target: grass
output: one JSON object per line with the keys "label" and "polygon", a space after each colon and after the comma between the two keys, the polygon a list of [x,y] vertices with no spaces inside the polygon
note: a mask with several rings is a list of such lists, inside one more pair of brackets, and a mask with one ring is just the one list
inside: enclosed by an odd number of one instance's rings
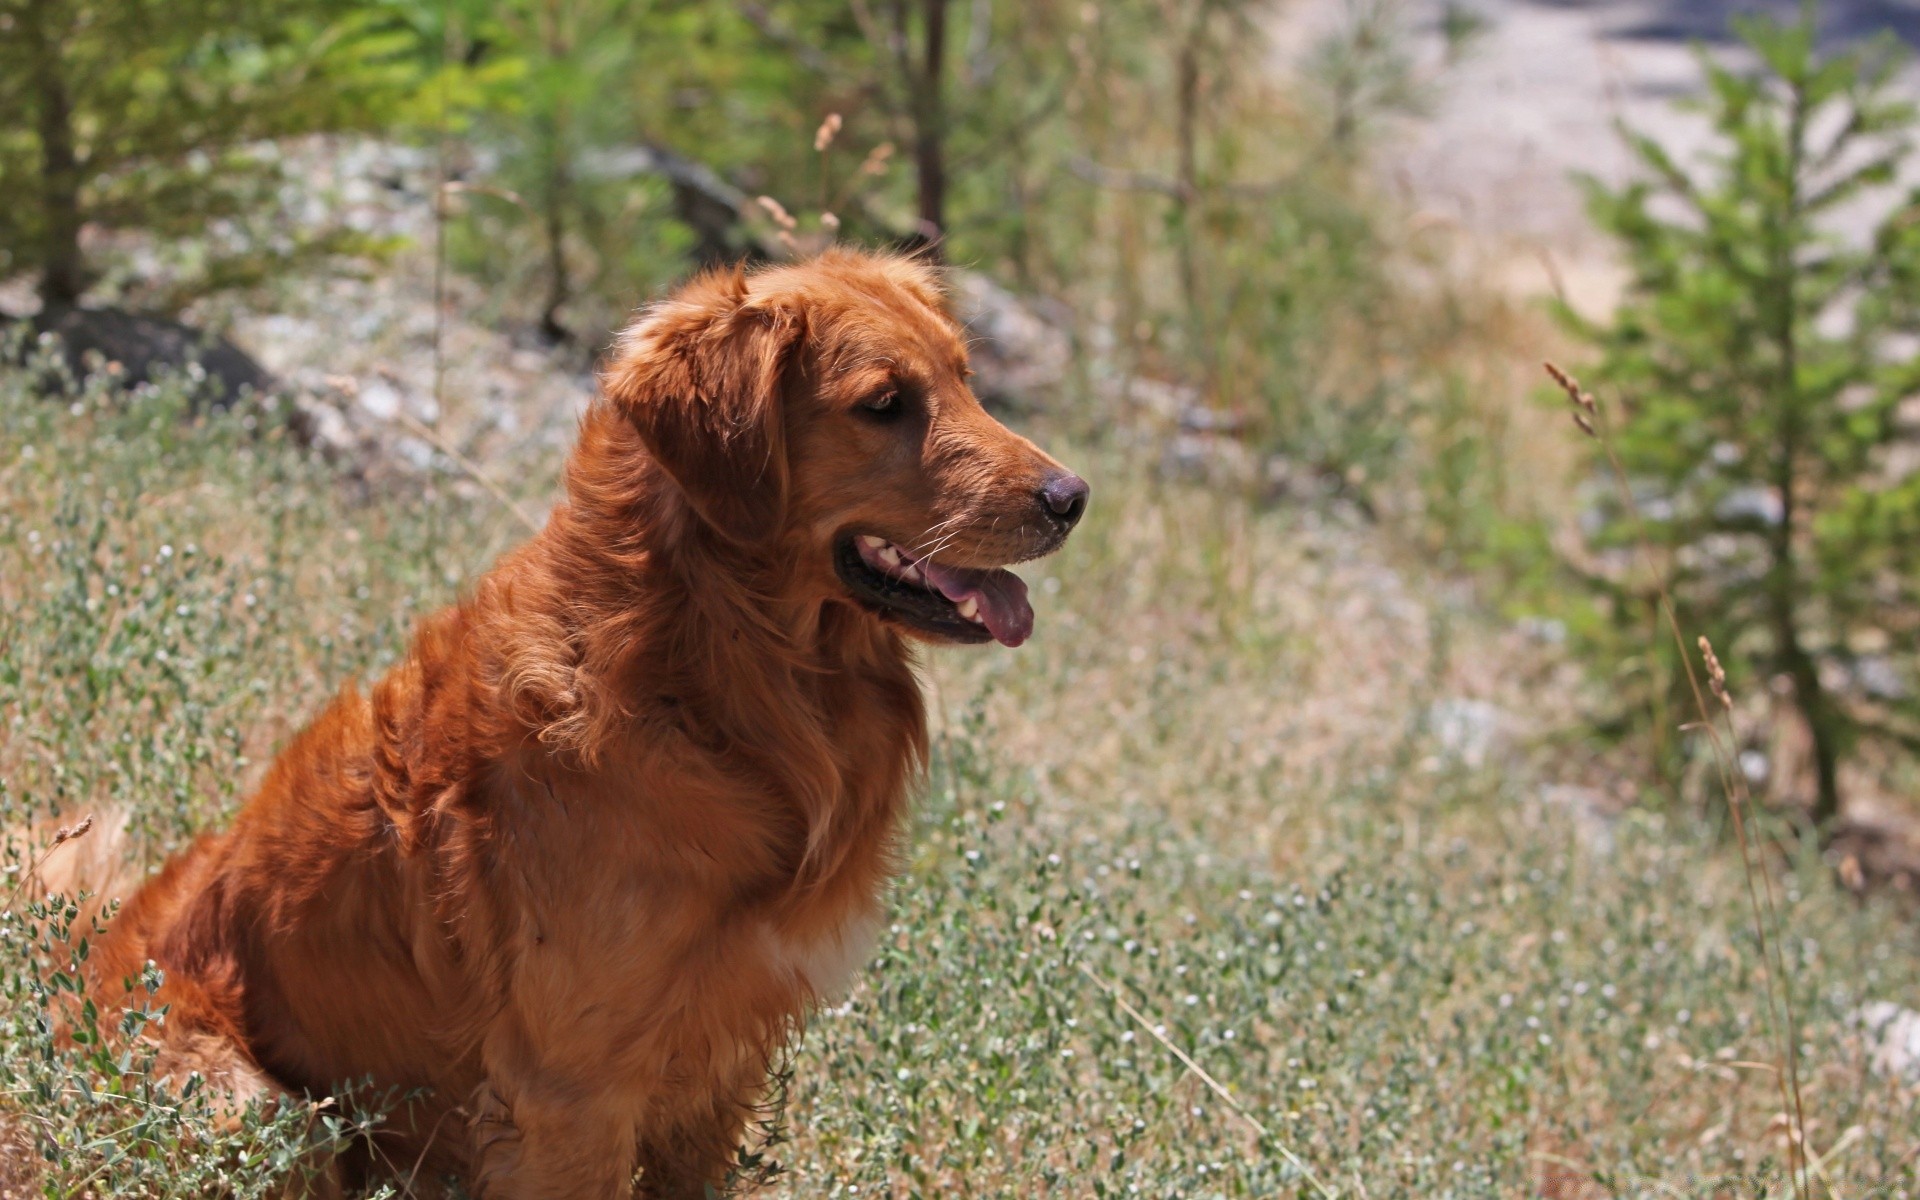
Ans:
{"label": "grass", "polygon": [[[1682,808],[1645,804],[1582,825],[1542,797],[1544,784],[1590,782],[1603,753],[1581,733],[1584,677],[1538,640],[1488,616],[1468,586],[1323,510],[1261,507],[1155,476],[1144,451],[1090,436],[1062,454],[1095,481],[1096,505],[1065,553],[1029,570],[1041,623],[1025,649],[935,653],[927,668],[941,732],[887,937],[850,997],[815,1020],[793,1053],[771,1196],[1783,1196],[1791,1193],[1766,989],[1785,984],[1795,1008],[1815,1195],[1896,1197],[1920,1187],[1920,1087],[1873,1075],[1851,1013],[1865,1001],[1920,1001],[1920,966],[1907,913],[1850,899],[1811,855],[1775,854],[1786,979],[1768,981],[1750,921],[1739,849]],[[523,533],[513,515],[459,472],[356,488],[291,445],[271,419],[188,413],[182,382],[121,397],[97,382],[50,401],[0,372],[0,811],[6,828],[108,804],[126,807],[148,863],[233,809],[279,744],[345,680],[372,677],[403,650],[408,628]],[[272,1196],[310,1152],[353,1136],[347,1109],[296,1105],[224,1123],[201,1096],[171,1096],[127,1061],[52,1046],[44,1021],[47,923],[16,905],[1,921],[0,1196]],[[1484,759],[1451,743],[1433,711],[1463,697],[1506,713]],[[485,465],[532,511],[550,495],[556,461],[537,451]],[[32,848],[14,844],[7,889]]]}

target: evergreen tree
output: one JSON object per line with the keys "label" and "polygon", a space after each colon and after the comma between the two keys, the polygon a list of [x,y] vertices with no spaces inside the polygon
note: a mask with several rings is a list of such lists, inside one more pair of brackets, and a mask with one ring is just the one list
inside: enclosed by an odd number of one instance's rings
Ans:
{"label": "evergreen tree", "polygon": [[[299,134],[370,126],[388,116],[414,69],[415,44],[377,8],[344,0],[0,0],[0,187],[10,199],[0,210],[0,275],[34,273],[43,305],[55,309],[77,304],[95,278],[81,237],[84,228],[142,229],[164,236],[199,233],[214,219],[240,214],[259,202],[274,172],[269,158],[250,152],[262,142]],[[260,255],[285,257],[305,248],[282,236],[276,250],[238,246],[206,269],[214,286],[261,273]]]}
{"label": "evergreen tree", "polygon": [[[1607,324],[1562,315],[1603,352],[1595,377],[1622,414],[1612,435],[1662,563],[1683,628],[1710,635],[1727,659],[1754,663],[1804,720],[1812,748],[1812,815],[1824,824],[1841,810],[1841,765],[1867,734],[1920,745],[1912,663],[1920,638],[1920,472],[1900,463],[1901,412],[1920,384],[1911,340],[1920,330],[1920,197],[1884,202],[1908,155],[1916,112],[1889,92],[1899,57],[1889,39],[1829,55],[1818,50],[1811,5],[1796,24],[1741,19],[1735,29],[1761,65],[1751,74],[1704,56],[1714,148],[1699,163],[1683,164],[1649,137],[1628,135],[1647,177],[1617,190],[1588,181],[1593,213],[1620,240],[1632,272],[1628,295]],[[1630,513],[1605,509],[1595,541],[1619,547],[1638,534]],[[1645,610],[1624,602],[1615,609],[1622,620],[1641,621]]]}

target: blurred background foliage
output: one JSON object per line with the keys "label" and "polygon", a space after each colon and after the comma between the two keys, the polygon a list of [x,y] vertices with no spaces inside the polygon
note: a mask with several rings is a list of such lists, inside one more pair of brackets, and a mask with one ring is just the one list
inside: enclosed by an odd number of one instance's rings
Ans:
{"label": "blurred background foliage", "polygon": [[[937,243],[943,256],[1086,314],[1124,362],[1201,387],[1206,401],[1258,426],[1267,443],[1300,445],[1333,476],[1395,449],[1385,418],[1401,414],[1413,365],[1447,329],[1408,328],[1383,271],[1384,237],[1355,171],[1374,115],[1411,101],[1391,24],[1371,14],[1327,42],[1302,89],[1275,84],[1254,24],[1263,6],[1240,0],[1003,4],[941,0],[713,4],[658,0],[385,0],[159,5],[140,0],[6,0],[0,181],[22,199],[0,216],[0,273],[37,275],[46,302],[130,296],[143,308],[177,311],[207,292],[251,286],[305,258],[363,262],[376,240],[286,211],[286,140],[306,133],[383,132],[426,148],[455,187],[444,194],[452,262],[512,302],[547,338],[599,349],[630,308],[699,262],[777,251],[778,225],[750,202],[768,194],[817,233],[823,215],[856,242]],[[165,273],[128,262],[118,231],[146,231],[140,253],[184,258]],[[830,148],[815,150],[815,131],[830,112],[842,121]]]}
{"label": "blurred background foliage", "polygon": [[[1338,492],[1369,510],[1433,511],[1428,533],[1450,555],[1483,551],[1509,500],[1498,407],[1474,402],[1488,364],[1460,351],[1505,327],[1509,306],[1444,268],[1445,245],[1383,207],[1365,157],[1382,120],[1417,107],[1425,86],[1388,0],[1357,1],[1292,79],[1272,71],[1261,0],[990,3],[985,0],[792,0],[722,4],[674,0],[323,0],[155,6],[146,0],[6,0],[0,182],[23,199],[0,217],[0,275],[37,279],[44,304],[111,303],[174,314],[212,296],[272,286],[302,263],[374,271],[397,239],[345,222],[293,179],[313,159],[301,134],[365,134],[416,147],[440,188],[445,260],[483,295],[484,319],[524,327],[590,361],[631,309],[699,264],[787,253],[781,238],[927,246],[1036,302],[1072,339],[1069,390],[1180,410],[1189,424],[1239,435],[1259,459],[1236,473],[1267,491]],[[756,199],[764,195],[794,216],[792,235]],[[815,134],[831,114],[837,131],[822,149]],[[1432,487],[1399,488],[1408,468]],[[1029,404],[1069,412],[1059,394]]]}
{"label": "blurred background foliage", "polygon": [[[317,255],[369,249],[351,236],[296,237],[274,220],[280,175],[274,143],[303,133],[377,129],[397,118],[418,73],[415,42],[391,29],[385,13],[317,0],[167,0],[8,0],[0,9],[0,171],[11,201],[0,210],[0,274],[32,273],[45,306],[72,306],[100,283],[105,264],[89,259],[81,231],[143,230],[165,240],[189,239],[200,243],[195,288],[244,287]],[[161,301],[177,307],[189,297],[177,293]]]}

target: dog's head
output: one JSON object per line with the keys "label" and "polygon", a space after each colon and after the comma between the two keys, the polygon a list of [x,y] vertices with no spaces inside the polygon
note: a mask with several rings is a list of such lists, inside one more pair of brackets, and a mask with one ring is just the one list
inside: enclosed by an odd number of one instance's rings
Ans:
{"label": "dog's head", "polygon": [[987,414],[971,391],[965,346],[929,267],[901,257],[837,251],[800,265],[707,275],[656,308],[628,333],[605,380],[607,394],[633,424],[698,521],[746,554],[772,549],[795,562],[800,583],[932,641],[1022,643],[1034,621],[1024,583],[1005,567],[1058,549],[1087,506],[1086,482]]}

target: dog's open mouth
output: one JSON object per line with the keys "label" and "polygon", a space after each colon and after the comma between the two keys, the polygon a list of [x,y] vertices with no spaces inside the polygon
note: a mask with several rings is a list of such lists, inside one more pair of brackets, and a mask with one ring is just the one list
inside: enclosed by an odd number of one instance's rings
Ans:
{"label": "dog's open mouth", "polygon": [[836,554],[836,573],[852,593],[869,607],[921,631],[950,641],[978,643],[994,640],[1008,647],[1019,646],[1030,636],[1035,618],[1023,579],[1002,568],[981,569],[957,567],[913,556],[897,545],[874,535],[845,537]]}

